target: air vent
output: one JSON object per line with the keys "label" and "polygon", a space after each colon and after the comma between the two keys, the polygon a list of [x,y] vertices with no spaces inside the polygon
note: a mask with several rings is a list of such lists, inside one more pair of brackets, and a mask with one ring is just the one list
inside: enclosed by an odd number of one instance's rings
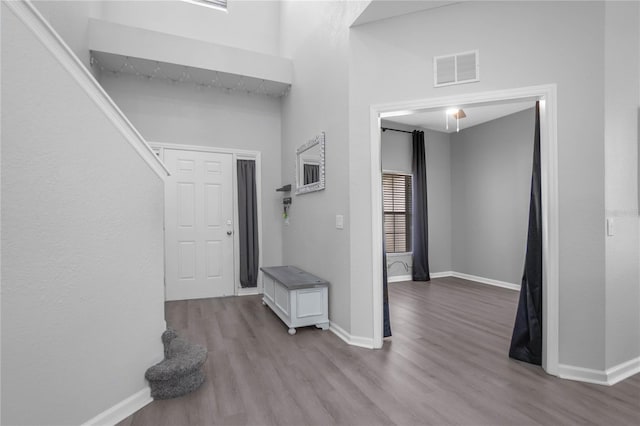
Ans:
{"label": "air vent", "polygon": [[477,50],[450,55],[434,57],[434,87],[446,86],[449,85],[466,83],[479,81],[479,54]]}

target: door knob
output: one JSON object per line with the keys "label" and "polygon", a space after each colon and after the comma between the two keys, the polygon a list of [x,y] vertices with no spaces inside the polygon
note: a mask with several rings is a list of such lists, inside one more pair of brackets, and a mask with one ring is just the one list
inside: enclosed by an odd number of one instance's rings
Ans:
{"label": "door knob", "polygon": [[226,231],[227,235],[230,235],[228,236],[232,235],[232,231],[227,231],[227,233]]}

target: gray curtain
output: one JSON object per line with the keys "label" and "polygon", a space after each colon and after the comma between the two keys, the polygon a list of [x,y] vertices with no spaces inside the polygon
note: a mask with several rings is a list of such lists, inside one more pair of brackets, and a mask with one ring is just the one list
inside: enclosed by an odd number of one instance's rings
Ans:
{"label": "gray curtain", "polygon": [[304,185],[310,184],[312,183],[319,182],[319,165],[308,164],[304,164],[303,172],[304,174]]}
{"label": "gray curtain", "polygon": [[430,276],[428,260],[428,225],[427,192],[426,165],[424,131],[412,131],[412,145],[413,149],[412,160],[413,184],[412,234],[413,238],[412,245],[413,258],[412,281],[430,281]]}
{"label": "gray curtain", "polygon": [[251,160],[238,160],[237,165],[238,197],[239,241],[240,284],[242,288],[257,287],[257,283],[259,263],[258,229],[257,222],[257,202],[255,168],[255,161]]}
{"label": "gray curtain", "polygon": [[539,104],[537,101],[535,115],[534,151],[530,195],[529,220],[524,271],[522,277],[519,301],[509,353],[511,358],[538,365],[542,363],[542,277],[543,271],[542,254],[541,177],[540,141],[540,121]]}

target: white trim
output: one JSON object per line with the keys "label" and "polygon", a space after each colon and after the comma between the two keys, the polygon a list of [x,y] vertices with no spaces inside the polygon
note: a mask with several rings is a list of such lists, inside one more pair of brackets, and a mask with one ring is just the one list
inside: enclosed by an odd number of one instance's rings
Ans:
{"label": "white trim", "polygon": [[543,344],[546,349],[542,355],[542,366],[548,373],[554,375],[558,375],[559,355],[559,247],[558,170],[557,121],[557,90],[556,85],[546,86],[546,94],[540,96],[541,164],[541,187],[542,221],[543,231],[542,235],[543,257]]}
{"label": "white trim", "polygon": [[329,330],[332,332],[346,343],[350,345],[350,335],[344,329],[333,322],[331,320]]}
{"label": "white trim", "polygon": [[570,365],[558,364],[558,377],[564,379],[602,385],[608,385],[607,379],[605,371],[573,366]]}
{"label": "white trim", "polygon": [[67,71],[89,97],[119,131],[140,157],[159,177],[163,178],[169,175],[168,170],[153,152],[143,137],[135,128],[91,74],[67,45],[37,10],[28,0],[22,1],[9,1],[3,2],[36,36],[53,56]]}
{"label": "white trim", "polygon": [[372,245],[371,249],[373,321],[373,340],[375,349],[382,347],[382,324],[383,320],[382,297],[382,234],[381,166],[380,157],[381,137],[380,122],[381,118],[403,115],[417,110],[457,105],[483,104],[508,100],[540,100],[541,126],[541,150],[543,246],[543,356],[542,365],[545,371],[552,375],[558,375],[559,355],[559,240],[557,137],[557,89],[555,84],[537,86],[449,96],[375,105],[370,106],[371,168],[370,184],[372,221],[371,225]]}
{"label": "white trim", "polygon": [[440,272],[430,273],[430,278],[436,279],[439,278],[443,278],[453,276],[453,273],[455,272],[449,271],[443,271],[445,272]]}
{"label": "white trim", "polygon": [[382,182],[381,143],[381,119],[380,108],[372,105],[370,109],[371,163],[371,169],[370,186],[372,205],[372,249],[371,253],[372,259],[372,298],[373,308],[372,312],[373,330],[373,347],[377,349],[383,347],[383,291],[382,286],[383,276],[382,272],[383,268],[382,258],[383,248],[383,215]]}
{"label": "white trim", "polygon": [[562,364],[558,365],[559,377],[565,379],[602,385],[612,386],[636,374],[640,373],[640,356],[617,365],[606,370],[598,370]]}
{"label": "white trim", "polygon": [[359,336],[353,336],[348,333],[344,329],[333,322],[330,322],[329,330],[333,332],[337,336],[349,345],[361,347],[369,349],[373,349],[373,339]]}
{"label": "white trim", "polygon": [[111,407],[89,420],[82,424],[82,426],[99,425],[114,425],[128,417],[148,404],[153,401],[150,394],[150,388],[148,386]]}
{"label": "white trim", "polygon": [[[430,273],[430,278],[435,279],[449,277],[454,277],[472,281],[479,283],[508,289],[518,291],[520,290],[520,285],[497,280],[453,271],[446,271],[444,272],[440,272]],[[400,275],[398,276],[388,276],[388,283],[404,281],[412,281],[412,275]]]}
{"label": "white trim", "polygon": [[412,252],[411,251],[409,252],[399,252],[387,253],[387,258],[403,257],[412,256]]}
{"label": "white trim", "polygon": [[413,176],[412,173],[404,171],[399,171],[388,169],[383,169],[382,172],[384,174],[392,174],[408,176]]}
{"label": "white trim", "polygon": [[227,1],[226,0],[224,1],[224,5],[219,2],[210,2],[206,0],[182,0],[182,1],[193,4],[198,6],[205,7],[211,9],[217,10],[223,12],[228,13],[227,5]]}
{"label": "white trim", "polygon": [[[0,246],[0,287],[2,282],[2,254],[1,243]],[[2,120],[0,118],[0,164],[2,164],[1,158],[2,146],[1,148],[2,123],[1,125]],[[2,82],[2,56],[0,52],[0,82]],[[2,408],[1,397],[0,399],[0,422],[2,418]],[[2,199],[2,192],[0,189],[0,211],[1,213]],[[0,219],[0,241],[4,241],[2,238],[1,223],[2,221]],[[2,6],[0,3],[0,22],[2,22]],[[2,347],[2,340],[0,337],[0,354],[3,354]],[[0,368],[0,387],[3,382],[2,379],[2,372]],[[0,102],[0,117],[3,117],[2,112],[2,102]],[[2,293],[0,290],[0,306],[2,306]],[[0,32],[0,46],[2,46],[2,40],[1,29]],[[2,183],[1,172],[0,175],[0,188],[2,188]],[[2,330],[2,325],[1,314],[0,317],[0,330]],[[6,248],[5,251],[6,254]]]}
{"label": "white trim", "polygon": [[225,148],[205,146],[194,144],[182,144],[152,141],[148,141],[149,145],[152,149],[154,148],[169,149],[182,150],[217,153],[223,153],[241,155],[255,156],[261,153],[258,151],[247,150],[231,148]]}
{"label": "white trim", "polygon": [[504,288],[517,291],[520,291],[520,285],[516,284],[483,277],[462,273],[456,272],[455,271],[451,273],[451,276],[458,278],[472,281],[483,284]]}
{"label": "white trim", "polygon": [[606,370],[607,379],[608,385],[613,385],[634,375],[640,373],[640,357],[636,358],[628,361],[617,365]]}
{"label": "white trim", "polygon": [[373,349],[373,339],[371,338],[359,336],[355,336],[351,335],[350,345],[369,349]]}
{"label": "white trim", "polygon": [[407,281],[412,281],[412,275],[399,275],[397,276],[388,276],[388,283],[402,282]]}
{"label": "white trim", "polygon": [[259,265],[263,265],[262,228],[262,186],[261,163],[261,152],[257,151],[245,150],[230,148],[222,148],[194,145],[186,145],[171,143],[154,142],[150,141],[149,144],[152,150],[156,149],[160,151],[160,158],[164,161],[164,149],[192,151],[232,155],[232,179],[233,211],[234,253],[234,295],[263,294],[263,289],[262,270],[258,271],[258,285],[256,288],[246,289],[242,289],[239,279],[239,236],[237,202],[237,160],[254,160],[256,163],[256,186],[258,210]]}
{"label": "white trim", "polygon": [[254,288],[238,288],[236,294],[238,296],[258,295],[263,293],[256,287],[252,287]]}

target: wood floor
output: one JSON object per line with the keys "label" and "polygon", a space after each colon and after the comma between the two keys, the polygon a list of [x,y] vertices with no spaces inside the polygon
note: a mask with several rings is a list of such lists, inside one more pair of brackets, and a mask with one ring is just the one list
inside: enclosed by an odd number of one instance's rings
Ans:
{"label": "wood floor", "polygon": [[234,425],[419,425],[523,425],[534,424],[557,425],[582,424],[609,425],[640,425],[640,374],[611,387],[562,380],[546,375],[540,368],[508,359],[507,353],[518,293],[454,278],[440,278],[427,283],[390,283],[390,307],[393,336],[380,351],[349,346],[332,333],[311,327],[299,329],[295,336],[288,336],[286,327],[269,309],[262,306],[259,295],[166,303],[167,323],[184,336],[207,347],[210,352],[205,366],[207,381],[198,391],[178,399],[153,402],[121,422],[120,426]]}

